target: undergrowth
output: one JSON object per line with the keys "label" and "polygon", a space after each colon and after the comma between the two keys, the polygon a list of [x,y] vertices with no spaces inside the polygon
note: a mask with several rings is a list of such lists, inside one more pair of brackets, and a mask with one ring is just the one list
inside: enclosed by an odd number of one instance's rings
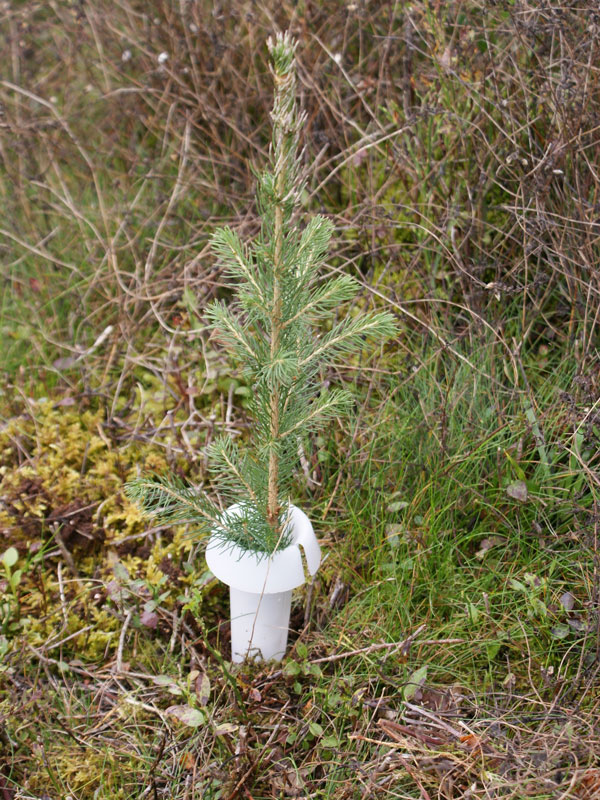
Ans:
{"label": "undergrowth", "polygon": [[[3,17],[5,76],[0,83],[3,135],[0,151],[2,385],[0,399],[0,796],[6,798],[330,798],[574,798],[592,800],[600,793],[598,710],[598,232],[598,14],[595,4],[452,3],[111,3],[95,0],[85,4],[13,4]],[[307,110],[305,209],[331,217],[336,229],[330,272],[350,273],[362,283],[361,296],[339,316],[374,307],[393,311],[402,329],[393,347],[324,370],[321,382],[352,383],[357,405],[350,423],[331,425],[303,455],[294,498],[315,523],[326,556],[316,579],[294,601],[290,652],[281,665],[229,664],[227,591],[206,572],[200,545],[184,526],[148,528],[120,488],[139,473],[171,471],[215,494],[206,473],[205,449],[223,430],[242,440],[248,434],[246,408],[252,389],[204,327],[204,307],[214,297],[228,301],[231,289],[207,252],[214,227],[229,223],[245,240],[258,232],[253,167],[266,161],[271,87],[264,44],[277,25],[298,36],[302,103]]]}

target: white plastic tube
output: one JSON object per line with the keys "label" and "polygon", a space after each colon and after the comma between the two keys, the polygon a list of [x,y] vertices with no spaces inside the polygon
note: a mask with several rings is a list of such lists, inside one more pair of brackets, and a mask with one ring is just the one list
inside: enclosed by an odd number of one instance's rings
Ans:
{"label": "white plastic tube", "polygon": [[[292,590],[306,582],[300,547],[304,550],[308,571],[311,576],[315,574],[320,564],[321,557],[319,545],[308,517],[298,507],[290,506],[289,518],[291,541],[290,545],[269,558],[258,558],[256,554],[234,546],[224,545],[219,537],[212,537],[209,541],[206,552],[206,560],[209,568],[215,576],[230,586],[231,620],[231,641],[232,661],[237,664],[247,658],[261,660],[280,660],[285,653],[289,628]],[[235,515],[237,506],[232,506],[226,513]]]}
{"label": "white plastic tube", "polygon": [[246,658],[264,660],[281,660],[286,651],[290,617],[292,591],[267,594],[249,593],[230,587],[231,639],[232,661],[237,664]]}

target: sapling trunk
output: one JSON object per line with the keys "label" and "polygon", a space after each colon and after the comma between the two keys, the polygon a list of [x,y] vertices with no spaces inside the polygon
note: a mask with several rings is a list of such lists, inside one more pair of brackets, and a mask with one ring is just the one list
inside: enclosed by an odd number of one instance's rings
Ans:
{"label": "sapling trunk", "polygon": [[[285,130],[285,116],[291,112],[292,132],[294,123],[293,106],[295,95],[295,75],[292,63],[286,73],[281,74],[275,73],[276,91],[278,97],[287,102],[291,97],[291,110],[275,108],[273,116],[275,125],[274,135],[275,143],[274,165],[275,171],[275,201],[273,276],[273,306],[271,318],[271,341],[270,352],[271,362],[275,360],[279,348],[282,319],[282,295],[281,278],[284,231],[284,196],[286,185],[287,160],[289,156],[287,145],[289,137]],[[276,445],[279,438],[279,387],[273,386],[270,408],[270,429],[271,445],[269,455],[268,480],[268,500],[267,513],[269,522],[278,534],[280,525],[279,480],[279,456]]]}
{"label": "sapling trunk", "polygon": [[[162,522],[191,522],[201,532],[220,536],[225,546],[235,545],[264,557],[286,547],[289,542],[285,516],[290,505],[293,481],[298,468],[298,441],[348,410],[353,398],[344,390],[320,391],[318,380],[320,370],[338,357],[349,355],[363,347],[365,338],[381,342],[395,333],[395,321],[389,312],[365,313],[333,323],[334,313],[357,293],[359,284],[348,275],[325,279],[320,277],[334,225],[323,216],[312,217],[304,227],[295,216],[304,185],[300,172],[299,135],[306,117],[298,112],[296,98],[295,43],[288,34],[280,34],[268,42],[274,80],[273,137],[268,168],[259,176],[257,190],[261,229],[258,239],[246,246],[231,228],[218,229],[212,237],[212,250],[235,285],[235,298],[228,306],[218,300],[206,309],[206,320],[233,355],[252,388],[250,412],[254,419],[251,436],[243,449],[227,436],[212,443],[208,455],[214,477],[213,488],[238,509],[235,515],[224,515],[210,496],[170,476],[139,478],[126,484],[126,493]],[[318,325],[329,321],[331,330],[318,336]]]}
{"label": "sapling trunk", "polygon": [[[281,261],[283,246],[283,222],[284,218],[283,199],[285,188],[286,155],[284,131],[281,118],[276,118],[275,137],[275,156],[274,160],[275,174],[275,207],[273,277],[273,305],[271,319],[271,335],[270,352],[271,362],[275,360],[279,348],[282,310],[281,297]],[[276,445],[279,437],[279,387],[273,386],[270,407],[270,443],[268,477],[268,501],[267,512],[268,520],[278,534],[280,509],[279,498],[279,456]],[[289,69],[286,73],[275,77],[279,97],[294,96],[294,74]]]}
{"label": "sapling trunk", "polygon": [[[281,204],[280,197],[284,187],[284,177],[283,171],[277,176],[276,189],[278,197],[275,213],[275,244],[273,273],[274,277],[273,298],[273,308],[271,322],[271,341],[270,350],[271,362],[275,359],[279,345],[281,322],[281,296],[280,275],[283,232],[283,211]],[[268,482],[268,515],[269,523],[277,529],[280,511],[278,486],[279,468],[279,458],[276,447],[279,436],[279,404],[280,400],[278,387],[273,387],[270,406],[270,429],[271,445],[269,455]]]}

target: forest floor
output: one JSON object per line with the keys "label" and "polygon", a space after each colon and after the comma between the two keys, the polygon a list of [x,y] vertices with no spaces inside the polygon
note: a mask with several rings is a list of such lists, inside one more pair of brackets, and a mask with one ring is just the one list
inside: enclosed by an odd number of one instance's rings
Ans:
{"label": "forest floor", "polygon": [[[13,3],[1,20],[5,76],[0,82],[1,299],[0,478],[0,800],[59,800],[357,798],[592,800],[600,796],[600,564],[598,551],[600,430],[599,296],[600,104],[597,53],[600,18],[593,1],[559,7],[523,2],[246,2],[91,1],[86,3]],[[186,527],[153,526],[122,494],[125,481],[144,472],[173,472],[211,491],[205,447],[222,430],[244,441],[250,385],[204,327],[206,301],[231,292],[207,245],[214,228],[227,222],[247,240],[258,232],[253,170],[264,165],[269,145],[272,90],[265,41],[274,30],[289,28],[297,36],[307,182],[302,211],[329,215],[336,227],[328,270],[350,273],[362,283],[360,298],[339,314],[384,307],[397,315],[399,338],[326,371],[322,381],[355,392],[356,412],[306,443],[293,499],[312,519],[325,557],[315,580],[294,594],[289,650],[282,663],[229,663],[228,590],[207,572],[200,543]]]}

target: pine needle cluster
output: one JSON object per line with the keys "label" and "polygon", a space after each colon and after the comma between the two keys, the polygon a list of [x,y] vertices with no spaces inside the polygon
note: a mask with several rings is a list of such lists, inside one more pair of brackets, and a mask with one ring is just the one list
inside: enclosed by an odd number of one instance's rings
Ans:
{"label": "pine needle cluster", "polygon": [[243,368],[253,388],[250,412],[254,419],[252,440],[243,450],[228,436],[211,443],[208,455],[215,487],[227,501],[238,503],[238,513],[227,520],[208,496],[170,477],[141,478],[126,484],[126,495],[163,522],[190,522],[207,532],[220,534],[225,544],[234,544],[266,556],[290,543],[286,523],[291,484],[298,465],[299,441],[349,409],[352,397],[345,389],[320,390],[318,376],[323,365],[362,348],[365,337],[381,342],[394,334],[395,320],[388,312],[366,313],[356,318],[344,318],[323,335],[317,333],[317,323],[333,318],[333,311],[353,297],[360,286],[348,274],[325,280],[319,278],[333,231],[332,223],[323,216],[314,216],[301,231],[295,217],[304,185],[301,175],[300,135],[306,116],[298,111],[296,98],[295,41],[285,32],[268,41],[275,89],[272,118],[273,134],[268,167],[258,178],[257,197],[261,223],[260,235],[248,245],[229,227],[221,228],[212,236],[212,249],[236,289],[233,303],[215,302],[206,311],[207,321]]}

